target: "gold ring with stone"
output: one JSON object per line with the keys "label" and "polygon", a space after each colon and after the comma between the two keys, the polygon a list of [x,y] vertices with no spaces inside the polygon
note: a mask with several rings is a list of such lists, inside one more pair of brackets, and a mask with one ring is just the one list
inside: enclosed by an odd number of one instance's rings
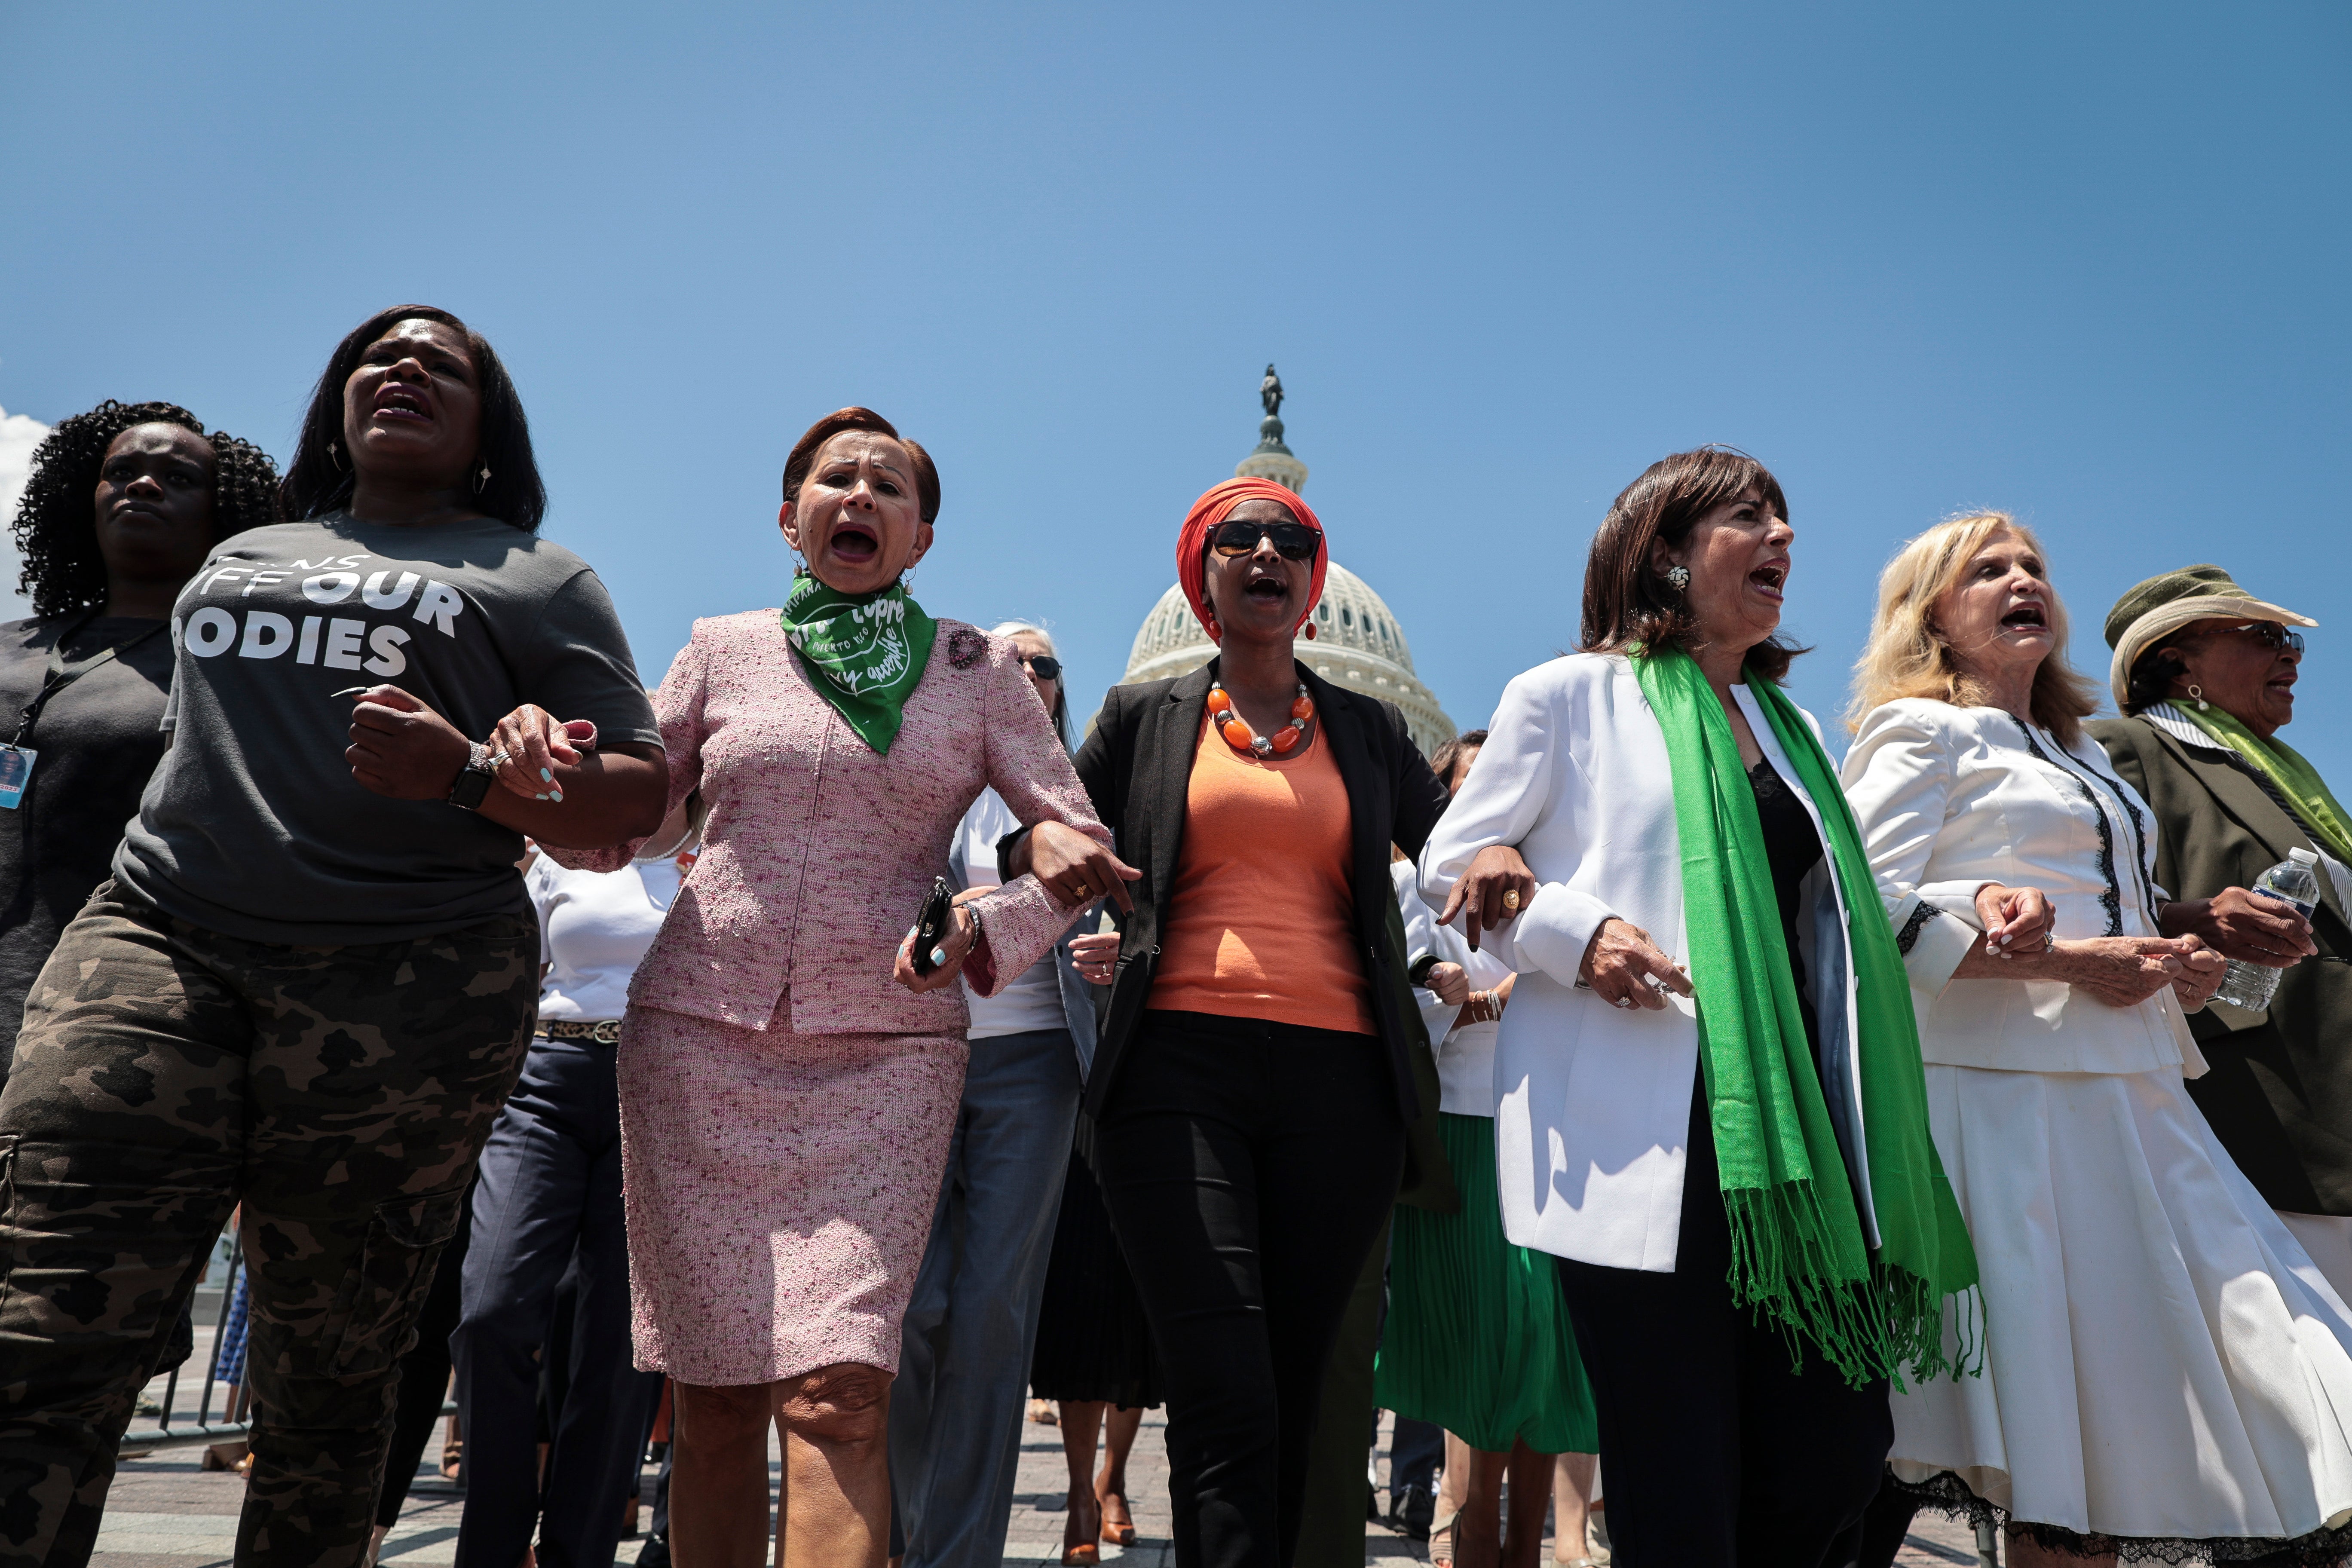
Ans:
{"label": "gold ring with stone", "polygon": [[1517,911],[1520,907],[1521,901],[1518,890],[1515,888],[1505,890],[1502,899],[1502,905],[1507,910]]}

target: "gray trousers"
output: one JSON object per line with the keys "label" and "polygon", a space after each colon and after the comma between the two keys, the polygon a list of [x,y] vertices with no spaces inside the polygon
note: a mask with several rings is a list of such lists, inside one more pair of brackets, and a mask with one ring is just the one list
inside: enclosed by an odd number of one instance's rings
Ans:
{"label": "gray trousers", "polygon": [[905,1568],[1000,1568],[1007,1530],[1028,1374],[1080,1089],[1071,1036],[1059,1029],[972,1039],[965,1084],[927,1248],[903,1324],[900,1368],[890,1396],[889,1442],[894,1508],[892,1554],[905,1554]]}

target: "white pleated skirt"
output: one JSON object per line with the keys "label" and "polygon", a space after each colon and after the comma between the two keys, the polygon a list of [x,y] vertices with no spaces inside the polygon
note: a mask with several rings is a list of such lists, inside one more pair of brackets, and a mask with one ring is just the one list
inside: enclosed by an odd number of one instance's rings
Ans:
{"label": "white pleated skirt", "polygon": [[1987,1343],[1983,1375],[1915,1385],[1894,1398],[1895,1474],[1914,1483],[1948,1469],[2014,1518],[2085,1533],[2196,1540],[2295,1537],[2352,1520],[2352,1311],[2230,1159],[2187,1094],[2179,1069],[2125,1075],[2026,1073],[1928,1065],[1927,1077],[1934,1138],[1970,1229],[1981,1268]]}

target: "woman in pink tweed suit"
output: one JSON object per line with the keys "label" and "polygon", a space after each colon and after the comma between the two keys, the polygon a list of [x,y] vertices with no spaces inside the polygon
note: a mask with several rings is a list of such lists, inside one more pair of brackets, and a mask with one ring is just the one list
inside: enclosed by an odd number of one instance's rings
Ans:
{"label": "woman in pink tweed suit", "polygon": [[[671,808],[698,790],[708,810],[700,857],[633,982],[618,1059],[636,1361],[677,1383],[672,1546],[681,1568],[751,1567],[766,1560],[768,1422],[782,1426],[787,1509],[779,1510],[778,1562],[881,1564],[887,1541],[887,1398],[961,1088],[967,1018],[957,973],[988,995],[1044,955],[1077,910],[1027,875],[962,908],[934,973],[915,976],[907,939],[962,814],[992,784],[1024,823],[1055,818],[1108,844],[1012,644],[940,620],[926,659],[883,642],[881,661],[828,688],[821,650],[839,626],[862,627],[877,601],[932,626],[895,584],[929,544],[939,485],[927,455],[869,410],[846,409],[813,426],[785,467],[782,529],[818,582],[799,579],[785,608],[699,620],[654,699],[671,769]],[[865,695],[876,668],[898,671],[895,731]],[[601,869],[624,865],[635,846],[562,860]],[[794,620],[829,599],[841,621]],[[514,730],[520,752],[541,724],[526,712]]]}

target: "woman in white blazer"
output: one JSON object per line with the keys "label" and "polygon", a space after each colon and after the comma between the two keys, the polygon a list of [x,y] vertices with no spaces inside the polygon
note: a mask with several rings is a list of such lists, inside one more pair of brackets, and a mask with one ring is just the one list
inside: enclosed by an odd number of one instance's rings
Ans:
{"label": "woman in white blazer", "polygon": [[[2096,691],[2063,661],[2064,617],[2033,534],[2000,513],[1948,521],[1910,542],[1887,567],[1854,692],[1855,742],[1843,771],[1906,961],[1920,1025],[1935,1138],[1970,1224],[1982,1269],[1989,1363],[1980,1378],[1916,1384],[1895,1399],[1894,1474],[1933,1500],[2011,1520],[2010,1563],[2101,1560],[2338,1562],[2352,1538],[2309,1537],[2352,1517],[2352,1324],[2341,1301],[2221,1148],[2187,1095],[2182,1076],[2204,1070],[2183,1017],[2219,985],[2222,959],[2196,937],[2162,935],[2152,815],[2081,726]],[[1975,891],[1989,880],[2042,889],[2056,922],[2048,940],[1994,957],[1977,925]]]}
{"label": "woman in white blazer", "polygon": [[[1726,1568],[1849,1562],[1890,1440],[1886,1373],[1916,1349],[1937,1360],[1941,1297],[1973,1281],[1967,1236],[1934,1159],[1901,963],[1816,728],[1775,687],[1793,651],[1775,639],[1792,539],[1780,487],[1753,458],[1711,447],[1663,459],[1620,495],[1595,537],[1585,584],[1582,651],[1519,676],[1507,689],[1479,761],[1423,851],[1423,895],[1465,920],[1520,976],[1498,1032],[1495,1135],[1500,1204],[1509,1241],[1558,1255],[1574,1329],[1595,1386],[1612,1543],[1621,1568]],[[1998,926],[2036,931],[2031,901],[1990,889],[1983,909]]]}

